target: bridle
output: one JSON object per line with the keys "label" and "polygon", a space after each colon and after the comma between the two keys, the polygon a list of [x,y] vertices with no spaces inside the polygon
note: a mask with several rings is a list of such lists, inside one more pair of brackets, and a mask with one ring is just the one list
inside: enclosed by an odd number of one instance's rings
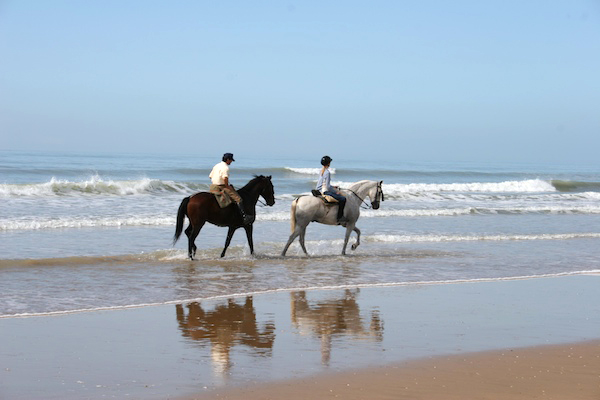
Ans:
{"label": "bridle", "polygon": [[375,208],[379,208],[379,195],[381,192],[381,200],[382,202],[385,201],[384,193],[383,192],[382,187],[382,183],[380,180],[377,184],[377,188],[375,197],[375,201],[372,201],[372,203],[371,207],[373,208],[373,204],[377,207]]}
{"label": "bridle", "polygon": [[264,188],[259,195],[259,196],[257,200],[257,202],[261,204],[261,205],[265,207],[269,205],[261,199],[260,196],[264,195],[263,194]]}
{"label": "bridle", "polygon": [[342,189],[349,192],[353,194],[360,200],[361,200],[361,205],[359,206],[363,209],[367,209],[374,208],[373,203],[378,209],[379,205],[379,195],[381,192],[381,201],[385,201],[384,194],[382,189],[382,185],[381,181],[377,183],[377,188],[375,198],[375,200],[371,202],[371,205],[370,205],[364,201],[366,200],[360,198],[353,190],[349,189]]}

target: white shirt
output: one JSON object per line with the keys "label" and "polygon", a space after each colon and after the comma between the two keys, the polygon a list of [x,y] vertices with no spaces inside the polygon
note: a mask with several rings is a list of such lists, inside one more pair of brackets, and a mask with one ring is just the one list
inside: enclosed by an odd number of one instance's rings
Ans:
{"label": "white shirt", "polygon": [[222,161],[214,166],[209,176],[213,184],[217,185],[221,185],[225,184],[225,178],[229,178],[229,166],[226,162]]}

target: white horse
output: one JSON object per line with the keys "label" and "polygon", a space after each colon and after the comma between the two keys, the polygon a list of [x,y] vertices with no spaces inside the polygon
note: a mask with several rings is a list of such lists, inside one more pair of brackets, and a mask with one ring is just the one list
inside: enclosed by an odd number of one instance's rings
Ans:
{"label": "white horse", "polygon": [[[306,229],[309,223],[314,221],[329,225],[338,225],[337,218],[337,213],[338,205],[326,205],[321,198],[313,196],[302,196],[292,201],[291,212],[291,225],[292,233],[281,255],[284,256],[294,239],[299,236],[299,241],[302,249],[306,255],[308,255],[305,245],[305,237]],[[346,198],[346,203],[344,209],[344,217],[348,220],[342,224],[346,229],[346,232],[342,251],[342,255],[346,255],[346,249],[350,235],[353,230],[357,235],[357,240],[351,247],[353,251],[360,245],[360,231],[355,225],[360,213],[360,207],[367,196],[370,197],[372,209],[378,209],[380,205],[380,201],[384,200],[382,185],[383,181],[373,181],[363,180],[353,184],[347,189],[340,190]]]}

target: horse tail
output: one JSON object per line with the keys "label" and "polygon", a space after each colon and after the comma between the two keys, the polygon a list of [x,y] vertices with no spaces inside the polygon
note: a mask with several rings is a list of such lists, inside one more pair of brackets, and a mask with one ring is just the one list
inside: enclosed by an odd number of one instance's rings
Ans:
{"label": "horse tail", "polygon": [[181,234],[183,229],[184,219],[187,214],[187,206],[190,200],[190,197],[186,197],[182,201],[178,210],[176,228],[175,234],[173,240],[173,245],[175,245]]}
{"label": "horse tail", "polygon": [[291,209],[291,231],[292,233],[295,231],[296,225],[296,208],[298,200],[298,198],[292,202]]}

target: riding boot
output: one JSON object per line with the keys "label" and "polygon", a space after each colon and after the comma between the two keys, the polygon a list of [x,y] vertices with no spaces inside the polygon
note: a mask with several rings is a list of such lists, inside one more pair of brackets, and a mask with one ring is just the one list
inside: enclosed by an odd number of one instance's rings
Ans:
{"label": "riding boot", "polygon": [[243,222],[244,225],[248,225],[252,223],[254,219],[254,217],[246,214],[243,205],[244,204],[240,201],[239,203],[236,203],[239,211],[241,215]]}
{"label": "riding boot", "polygon": [[337,218],[337,222],[341,224],[346,222],[349,220],[345,217],[344,216],[344,212],[345,200],[344,202],[340,202],[338,206]]}

